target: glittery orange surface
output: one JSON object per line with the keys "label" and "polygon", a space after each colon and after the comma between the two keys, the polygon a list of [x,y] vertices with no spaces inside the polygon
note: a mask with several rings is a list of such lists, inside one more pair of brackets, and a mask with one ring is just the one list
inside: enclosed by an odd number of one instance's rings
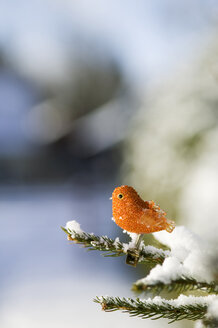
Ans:
{"label": "glittery orange surface", "polygon": [[112,204],[113,216],[115,223],[123,229],[130,232],[142,234],[146,233],[150,233],[158,231],[165,230],[169,232],[172,232],[175,226],[173,221],[166,218],[166,213],[157,205],[152,201],[143,201],[137,193],[133,187],[123,185],[114,189],[112,196]]}

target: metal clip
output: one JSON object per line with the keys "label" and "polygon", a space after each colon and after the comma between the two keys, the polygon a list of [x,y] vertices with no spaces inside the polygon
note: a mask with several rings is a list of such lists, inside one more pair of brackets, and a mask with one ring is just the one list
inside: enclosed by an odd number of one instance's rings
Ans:
{"label": "metal clip", "polygon": [[139,247],[141,242],[143,238],[143,234],[138,234],[138,236],[136,240],[135,247],[131,249],[130,248],[127,252],[126,260],[126,264],[136,267],[137,264],[139,260],[139,254],[140,256]]}

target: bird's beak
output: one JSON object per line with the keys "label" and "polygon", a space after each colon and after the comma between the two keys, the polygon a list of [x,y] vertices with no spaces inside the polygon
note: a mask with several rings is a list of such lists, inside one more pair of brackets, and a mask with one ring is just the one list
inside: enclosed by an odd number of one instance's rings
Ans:
{"label": "bird's beak", "polygon": [[110,197],[109,200],[112,200],[112,197]]}

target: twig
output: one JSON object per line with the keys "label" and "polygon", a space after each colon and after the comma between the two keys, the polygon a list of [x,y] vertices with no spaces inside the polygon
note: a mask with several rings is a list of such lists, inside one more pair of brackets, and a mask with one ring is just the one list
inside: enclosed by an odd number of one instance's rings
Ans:
{"label": "twig", "polygon": [[[75,243],[80,244],[89,250],[98,250],[104,252],[103,256],[110,257],[116,257],[128,254],[127,253],[127,249],[126,244],[116,240],[114,240],[106,236],[98,236],[84,232],[79,233],[73,230],[71,231],[61,227],[64,232],[68,235],[68,240],[72,241]],[[164,251],[160,249],[150,246],[145,246],[140,249],[139,254],[139,262],[142,263],[148,262],[150,263],[159,264],[163,263],[164,259],[169,255],[169,251]]]}
{"label": "twig", "polygon": [[198,290],[205,291],[203,292],[218,294],[218,283],[214,282],[209,283],[205,282],[200,282],[193,278],[183,276],[179,279],[174,280],[167,284],[166,284],[162,282],[158,282],[154,284],[147,284],[143,282],[143,280],[135,283],[132,288],[134,291],[141,292],[145,292],[147,291],[155,293],[153,294],[158,294],[162,291],[172,292],[175,291],[180,293],[185,291]]}
{"label": "twig", "polygon": [[171,323],[175,321],[184,319],[195,320],[203,319],[205,317],[207,310],[207,305],[202,305],[202,303],[198,303],[190,304],[179,306],[174,306],[170,304],[165,300],[159,301],[160,304],[156,304],[150,300],[146,301],[138,299],[134,300],[129,298],[109,297],[95,297],[94,302],[101,304],[103,311],[110,312],[120,310],[125,313],[129,313],[131,317],[132,316],[138,316],[144,319],[149,318],[154,319],[165,318],[169,319]]}

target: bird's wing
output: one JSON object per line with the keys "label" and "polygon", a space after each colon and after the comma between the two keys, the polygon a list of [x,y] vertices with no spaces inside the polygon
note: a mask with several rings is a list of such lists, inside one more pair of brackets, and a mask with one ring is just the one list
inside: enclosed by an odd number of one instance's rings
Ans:
{"label": "bird's wing", "polygon": [[138,221],[141,224],[149,227],[158,228],[158,227],[163,228],[166,226],[166,221],[165,212],[157,211],[149,209],[143,209],[139,218]]}
{"label": "bird's wing", "polygon": [[145,208],[152,210],[156,212],[157,212],[162,215],[166,215],[166,213],[161,209],[160,209],[159,205],[158,205],[152,200],[148,201],[146,201],[144,202],[145,206]]}

